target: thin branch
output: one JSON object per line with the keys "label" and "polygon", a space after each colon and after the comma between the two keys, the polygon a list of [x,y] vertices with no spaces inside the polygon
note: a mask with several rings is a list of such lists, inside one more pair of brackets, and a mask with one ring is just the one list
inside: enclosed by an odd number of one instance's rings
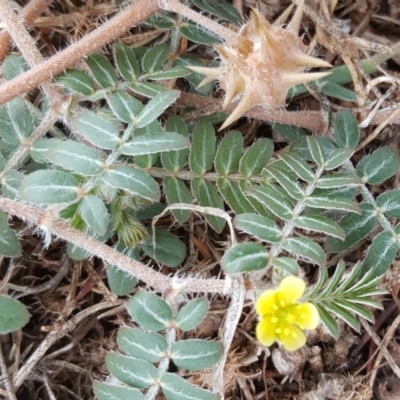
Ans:
{"label": "thin branch", "polygon": [[39,125],[34,131],[30,137],[26,138],[19,148],[16,150],[8,161],[4,169],[3,173],[9,170],[18,168],[22,163],[28,155],[32,145],[36,140],[44,136],[53,126],[56,122],[58,118],[58,114],[53,111],[53,109],[50,109]]}
{"label": "thin branch", "polygon": [[[299,126],[313,131],[317,133],[322,133],[326,131],[328,124],[327,118],[322,115],[320,111],[287,111],[284,109],[269,109],[261,107],[255,107],[245,114],[246,117],[272,122]],[[211,112],[223,112],[220,100],[209,97],[194,94],[190,93],[182,92],[177,102],[177,104],[193,107],[200,109],[209,108]],[[235,102],[224,112],[228,113],[235,108],[236,104]]]}
{"label": "thin branch", "polygon": [[104,260],[107,264],[117,266],[118,268],[143,281],[157,291],[162,292],[169,290],[173,290],[191,293],[215,293],[229,295],[231,287],[225,281],[214,279],[193,279],[186,277],[182,279],[177,279],[166,276],[156,271],[142,263],[132,259],[120,253],[116,250],[100,242],[73,228],[63,221],[52,217],[49,212],[29,205],[19,203],[14,201],[0,196],[0,207],[3,211],[20,218],[39,227],[43,230],[51,233],[62,239],[72,243],[73,244]]}
{"label": "thin branch", "polygon": [[4,104],[12,99],[49,81],[55,76],[64,71],[65,69],[73,66],[83,58],[91,54],[95,51],[121,36],[128,30],[150,17],[160,9],[157,0],[138,0],[101,26],[64,50],[51,58],[42,62],[28,71],[9,81],[0,86],[0,105]]}
{"label": "thin branch", "polygon": [[4,354],[2,346],[1,339],[0,340],[0,369],[2,372],[4,377],[5,385],[7,391],[7,395],[9,400],[17,400],[13,386],[9,375],[7,366],[5,360]]}
{"label": "thin branch", "polygon": [[23,25],[21,20],[18,20],[17,16],[13,10],[9,1],[7,0],[0,0],[0,17],[4,24],[5,28],[12,38],[18,47],[24,57],[31,67],[32,67],[44,60],[36,45],[35,45],[33,40]]}
{"label": "thin branch", "polygon": [[[156,178],[162,179],[168,177],[175,177],[182,180],[192,180],[200,176],[191,171],[187,171],[183,170],[175,172],[166,171],[162,168],[152,167],[146,170],[147,173]],[[213,182],[217,182],[221,178],[221,174],[213,172],[209,172],[202,175],[201,177],[208,181]],[[250,182],[259,184],[266,181],[266,178],[260,175],[258,175],[245,178]],[[235,173],[233,174],[229,174],[229,180],[235,182],[240,182],[245,177],[239,173]],[[133,165],[126,163],[117,163],[117,165],[129,166],[131,167]]]}
{"label": "thin branch", "polygon": [[[30,1],[19,14],[19,20],[27,27],[32,26],[36,18],[45,11],[54,0],[30,0]],[[2,62],[8,51],[12,43],[12,38],[9,32],[5,31],[0,34],[0,62]]]}
{"label": "thin branch", "polygon": [[[34,41],[25,28],[21,20],[18,19],[8,0],[0,0],[0,15],[6,29],[18,47],[25,59],[32,68],[42,62],[43,58],[40,52],[37,48]],[[63,96],[56,88],[52,88],[47,84],[43,85],[43,89],[53,105],[60,102]]]}
{"label": "thin branch", "polygon": [[75,330],[78,324],[89,316],[97,312],[116,305],[108,302],[101,302],[103,303],[96,304],[82,311],[63,324],[54,327],[54,328],[39,345],[34,352],[24,364],[18,372],[13,381],[14,387],[17,389],[24,383],[33,369],[42,358],[50,347],[59,339]]}
{"label": "thin branch", "polygon": [[239,42],[240,38],[238,34],[232,30],[224,27],[219,23],[215,22],[209,18],[205,17],[199,13],[194,11],[182,3],[178,0],[169,0],[165,1],[160,1],[162,8],[166,10],[174,12],[184,17],[193,21],[198,25],[203,27],[228,42],[232,46]]}

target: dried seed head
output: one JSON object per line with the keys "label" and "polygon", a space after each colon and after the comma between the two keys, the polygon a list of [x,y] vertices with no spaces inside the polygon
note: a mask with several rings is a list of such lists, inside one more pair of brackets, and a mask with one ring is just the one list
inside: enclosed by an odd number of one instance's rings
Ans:
{"label": "dried seed head", "polygon": [[253,9],[251,15],[251,21],[242,27],[240,34],[240,43],[236,46],[232,46],[228,43],[214,47],[223,59],[219,68],[190,67],[196,72],[206,75],[201,86],[215,79],[219,80],[221,88],[226,92],[223,106],[225,110],[237,97],[241,97],[239,103],[221,127],[223,129],[238,119],[250,109],[258,105],[273,109],[285,106],[285,102],[288,90],[291,86],[301,83],[306,83],[326,76],[330,72],[316,73],[305,73],[305,68],[320,67],[332,67],[328,62],[307,55],[307,47],[298,35],[303,12],[304,0],[300,3],[293,17],[285,29],[281,27],[290,13],[286,11],[272,26],[258,10]]}

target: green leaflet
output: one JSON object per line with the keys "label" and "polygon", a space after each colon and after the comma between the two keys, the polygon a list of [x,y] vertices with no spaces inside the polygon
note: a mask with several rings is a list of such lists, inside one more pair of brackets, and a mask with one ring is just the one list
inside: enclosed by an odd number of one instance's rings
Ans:
{"label": "green leaflet", "polygon": [[107,230],[109,222],[109,216],[108,211],[103,201],[97,196],[93,195],[89,195],[81,200],[79,204],[79,213],[81,217],[92,231],[98,235],[104,235]]}
{"label": "green leaflet", "polygon": [[83,176],[92,176],[100,174],[105,166],[101,159],[100,154],[95,150],[81,143],[70,140],[60,141],[56,143],[48,150],[47,155],[48,160],[54,164]]}
{"label": "green leaflet", "polygon": [[[187,160],[188,150],[184,148],[183,150],[164,152],[161,153],[161,161],[163,168],[170,172],[175,173],[184,167]],[[167,120],[165,128],[167,132],[175,132],[185,137],[188,137],[188,130],[186,125],[182,119],[172,114]]]}
{"label": "green leaflet", "polygon": [[237,182],[233,182],[228,179],[224,178],[220,178],[217,182],[217,186],[218,190],[223,197],[225,201],[229,206],[236,214],[240,214],[248,212],[254,212],[254,208],[248,199],[244,195]]}
{"label": "green leaflet", "polygon": [[191,300],[180,309],[176,317],[176,323],[179,329],[185,332],[188,331],[193,330],[199,326],[206,316],[209,309],[209,303],[207,299],[203,297]]}
{"label": "green leaflet", "polygon": [[153,258],[160,263],[172,268],[178,267],[184,260],[186,256],[186,246],[177,236],[172,233],[162,229],[157,228],[154,236],[151,229],[148,229],[149,233],[149,237],[144,240],[141,244],[142,249],[148,256]]}
{"label": "green leaflet", "polygon": [[[218,192],[212,184],[208,181],[199,178],[195,178],[192,182],[192,190],[195,197],[199,204],[200,205],[206,207],[211,207],[223,210],[223,201]],[[208,222],[214,230],[220,233],[225,226],[225,221],[223,218],[212,215],[205,215]]]}
{"label": "green leaflet", "polygon": [[72,121],[72,126],[87,140],[91,143],[102,149],[114,150],[119,145],[120,141],[118,128],[103,118],[90,114],[81,114]]}
{"label": "green leaflet", "polygon": [[214,159],[216,139],[214,129],[210,123],[201,123],[197,126],[193,135],[191,148],[190,151],[189,162],[190,168],[194,173],[199,175],[203,175],[212,167]]}
{"label": "green leaflet", "polygon": [[247,243],[241,243],[229,249],[224,255],[221,262],[222,268],[228,273],[235,273],[255,271],[263,269],[267,266],[268,260],[268,253],[263,246],[256,243],[249,242]]}
{"label": "green leaflet", "polygon": [[286,192],[289,196],[298,201],[302,200],[305,196],[305,193],[302,188],[291,176],[291,171],[284,170],[287,169],[286,164],[280,165],[283,161],[279,161],[268,165],[266,169],[272,176],[280,185]]}
{"label": "green leaflet", "polygon": [[[166,195],[168,204],[181,203],[192,204],[192,197],[190,192],[184,182],[174,177],[165,177],[163,187]],[[189,218],[191,213],[190,210],[185,210],[172,210],[175,217],[180,223],[186,222]]]}
{"label": "green leaflet", "polygon": [[4,60],[2,64],[2,68],[4,73],[5,79],[8,81],[29,70],[29,66],[23,57],[19,54],[10,54],[4,58]]}
{"label": "green leaflet", "polygon": [[399,249],[396,239],[392,232],[386,231],[382,231],[374,238],[366,256],[363,263],[363,269],[366,271],[372,268],[375,272],[374,276],[380,276],[387,272],[392,264]]}
{"label": "green leaflet", "polygon": [[103,54],[99,53],[94,53],[87,58],[86,62],[95,80],[102,88],[106,89],[110,89],[114,87],[117,82],[117,75],[113,67],[110,62]]}
{"label": "green leaflet", "polygon": [[140,68],[135,52],[129,47],[125,45],[117,42],[114,46],[114,56],[117,68],[119,73],[125,80],[129,82],[133,82],[137,77],[140,73]]}
{"label": "green leaflet", "polygon": [[345,237],[345,233],[342,227],[337,223],[329,218],[321,216],[299,216],[293,221],[296,227],[312,231],[320,232],[343,240]]}
{"label": "green leaflet", "polygon": [[161,80],[174,79],[187,76],[191,74],[193,72],[189,70],[189,69],[182,66],[176,66],[171,68],[164,71],[160,71],[152,73],[146,76],[147,79],[154,80]]}
{"label": "green leaflet", "polygon": [[157,201],[160,197],[160,190],[156,181],[146,173],[140,170],[127,167],[116,167],[116,168],[107,170],[102,176],[103,181],[111,187],[122,189],[133,195],[139,196],[152,201]]}
{"label": "green leaflet", "polygon": [[67,71],[57,76],[55,80],[56,80],[57,84],[66,89],[80,94],[84,96],[91,96],[95,91],[95,85],[92,79],[85,73],[79,70],[75,69],[68,69]]}
{"label": "green leaflet", "polygon": [[324,166],[325,170],[332,170],[337,168],[346,162],[353,154],[354,153],[352,149],[344,148],[340,148],[330,152],[328,156]]}
{"label": "green leaflet", "polygon": [[191,41],[195,43],[203,44],[208,45],[212,45],[217,44],[221,42],[220,38],[204,28],[199,26],[195,23],[189,20],[188,19],[185,23],[180,26],[180,30],[181,34]]}
{"label": "green leaflet", "polygon": [[141,289],[128,301],[127,308],[128,312],[134,321],[138,323],[142,327],[152,332],[156,332],[161,331],[168,327],[173,317],[172,311],[168,304],[162,299],[156,295]]}
{"label": "green leaflet", "polygon": [[341,187],[346,186],[358,186],[362,185],[361,179],[355,175],[351,173],[345,172],[339,172],[331,174],[324,175],[317,180],[316,185],[317,188],[326,189]]}
{"label": "green leaflet", "polygon": [[214,164],[217,172],[221,175],[225,177],[231,173],[237,170],[242,155],[243,149],[243,139],[242,134],[238,131],[229,131],[225,136],[219,145],[216,155]]}
{"label": "green leaflet", "polygon": [[285,240],[282,245],[283,249],[300,257],[306,261],[310,262],[314,262],[319,265],[322,266],[326,263],[326,256],[323,250],[320,245],[307,238],[292,237]]}
{"label": "green leaflet", "polygon": [[126,123],[136,123],[138,115],[139,115],[143,108],[143,106],[140,101],[121,90],[117,90],[106,94],[106,98],[109,106],[117,118]]}
{"label": "green leaflet", "polygon": [[151,74],[160,70],[164,65],[167,62],[170,51],[170,47],[167,44],[163,43],[148,49],[145,54],[142,60],[142,67],[144,72]]}
{"label": "green leaflet", "polygon": [[258,239],[271,243],[278,243],[283,239],[283,234],[281,230],[276,223],[272,220],[260,215],[247,213],[236,216],[234,220],[234,224],[239,230],[243,231],[252,235]]}
{"label": "green leaflet", "polygon": [[223,347],[222,343],[196,339],[189,339],[185,340],[181,340],[174,343],[171,348],[171,358],[176,366],[193,371],[210,367],[219,361],[219,360],[223,354]]}
{"label": "green leaflet", "polygon": [[162,391],[165,396],[167,400],[220,400],[220,396],[207,390],[199,388],[190,383],[186,380],[180,377],[175,374],[167,372],[163,374],[160,380]]}
{"label": "green leaflet", "polygon": [[252,176],[259,175],[268,162],[273,153],[274,147],[273,142],[268,139],[263,138],[256,141],[245,153],[240,160],[239,166],[239,170],[242,175],[247,178]]}
{"label": "green leaflet", "polygon": [[133,400],[145,400],[145,397],[139,390],[125,386],[122,386],[95,381],[93,385],[93,389],[96,396],[99,400],[124,400],[128,399]]}
{"label": "green leaflet", "polygon": [[307,141],[310,152],[313,159],[317,164],[318,166],[323,167],[325,163],[325,159],[326,155],[324,146],[323,142],[320,137],[311,136],[307,136]]}
{"label": "green leaflet", "polygon": [[339,147],[347,147],[352,149],[356,148],[359,142],[359,137],[360,137],[358,124],[356,119],[350,110],[340,110],[337,114],[336,118],[335,131],[335,141]]}
{"label": "green leaflet", "polygon": [[374,229],[376,222],[375,210],[372,204],[366,203],[361,203],[361,214],[353,214],[355,213],[348,214],[339,222],[340,226],[344,229],[346,236],[344,241],[329,236],[326,241],[326,246],[328,251],[337,253],[347,249],[365,237]]}
{"label": "green leaflet", "polygon": [[132,357],[125,356],[114,353],[109,353],[106,357],[106,365],[108,370],[117,378],[122,382],[137,388],[145,388],[155,383],[158,376],[157,369],[149,362]]}
{"label": "green leaflet", "polygon": [[126,155],[135,156],[145,155],[159,153],[165,151],[180,150],[190,146],[190,140],[186,137],[176,133],[166,132],[168,133],[156,134],[148,134],[137,136],[124,144],[121,148],[121,153]]}
{"label": "green leaflet", "polygon": [[160,92],[154,96],[147,104],[138,115],[136,123],[136,128],[142,128],[148,125],[161,115],[171,104],[173,104],[180,94],[180,92],[176,90],[168,90]]}
{"label": "green leaflet", "polygon": [[136,286],[138,281],[137,278],[130,275],[126,272],[111,264],[107,269],[107,278],[111,291],[119,296],[124,296],[130,294]]}
{"label": "green leaflet", "polygon": [[162,336],[156,333],[150,332],[146,332],[140,329],[127,327],[121,327],[118,332],[117,338],[117,342],[122,351],[123,351],[128,355],[134,357],[153,363],[159,362],[161,358],[166,356],[168,345],[166,339]]}
{"label": "green leaflet", "polygon": [[381,148],[364,157],[357,165],[357,173],[362,179],[362,181],[373,185],[381,183],[390,178],[398,171],[400,163],[400,157],[393,149],[387,148]]}
{"label": "green leaflet", "polygon": [[288,257],[277,257],[272,262],[274,267],[282,270],[292,275],[297,275],[300,267],[299,266],[297,262],[292,258]]}
{"label": "green leaflet", "polygon": [[10,297],[4,295],[0,295],[0,334],[4,334],[16,331],[20,329],[27,324],[30,318],[30,315],[26,307],[20,302]]}
{"label": "green leaflet", "polygon": [[3,196],[15,200],[20,199],[20,190],[21,184],[26,175],[18,171],[14,170],[10,170],[2,174],[1,183],[1,187]]}
{"label": "green leaflet", "polygon": [[22,198],[27,201],[38,204],[72,203],[78,199],[79,183],[75,177],[65,172],[53,170],[39,170],[25,177],[21,183],[20,192]]}
{"label": "green leaflet", "polygon": [[307,182],[314,182],[315,176],[313,172],[309,166],[306,161],[295,153],[291,152],[284,152],[279,155],[285,164],[301,179]]}
{"label": "green leaflet", "polygon": [[213,2],[202,0],[192,0],[193,4],[200,9],[208,13],[216,16],[237,25],[242,25],[242,19],[238,11],[232,5],[227,2],[223,0],[219,0],[218,2]]}
{"label": "green leaflet", "polygon": [[271,184],[267,187],[254,186],[250,188],[247,192],[248,195],[256,199],[264,206],[268,209],[274,214],[278,217],[284,220],[288,220],[292,219],[294,206],[292,201],[283,191],[283,190],[276,186]]}
{"label": "green leaflet", "polygon": [[383,192],[385,193],[380,194],[376,200],[377,206],[379,207],[380,211],[384,213],[388,218],[400,218],[400,190],[396,189],[398,190],[394,190]]}

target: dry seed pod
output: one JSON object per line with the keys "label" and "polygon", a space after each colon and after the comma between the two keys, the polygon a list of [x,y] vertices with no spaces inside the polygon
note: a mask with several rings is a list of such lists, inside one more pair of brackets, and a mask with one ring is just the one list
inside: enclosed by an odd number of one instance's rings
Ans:
{"label": "dry seed pod", "polygon": [[225,97],[223,105],[224,110],[234,101],[240,97],[239,103],[221,127],[223,129],[238,119],[255,106],[259,105],[267,108],[274,109],[285,106],[287,93],[291,86],[312,81],[327,76],[331,72],[313,73],[305,73],[306,68],[319,67],[332,67],[328,62],[307,55],[307,47],[298,35],[303,12],[304,0],[299,3],[299,5],[292,19],[284,29],[281,25],[286,21],[291,7],[273,24],[270,24],[258,10],[253,9],[251,13],[251,20],[241,28],[239,45],[233,47],[228,41],[224,45],[214,46],[222,60],[220,68],[190,67],[196,72],[207,75],[200,85],[205,84],[215,79],[219,80],[221,88],[225,91]]}

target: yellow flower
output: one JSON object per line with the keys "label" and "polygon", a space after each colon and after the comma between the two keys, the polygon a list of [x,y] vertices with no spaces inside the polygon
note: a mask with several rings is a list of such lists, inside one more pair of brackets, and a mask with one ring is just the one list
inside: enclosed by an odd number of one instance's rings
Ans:
{"label": "yellow flower", "polygon": [[298,301],[304,293],[306,286],[305,282],[301,279],[293,276],[288,276],[280,282],[279,289],[275,290],[267,290],[259,297],[256,303],[256,310],[261,319],[256,328],[256,335],[258,340],[265,346],[270,346],[276,341],[280,342],[288,351],[294,351],[305,345],[306,341],[306,337],[303,330],[308,329],[315,329],[319,323],[319,314],[317,309],[312,303],[298,303]]}

